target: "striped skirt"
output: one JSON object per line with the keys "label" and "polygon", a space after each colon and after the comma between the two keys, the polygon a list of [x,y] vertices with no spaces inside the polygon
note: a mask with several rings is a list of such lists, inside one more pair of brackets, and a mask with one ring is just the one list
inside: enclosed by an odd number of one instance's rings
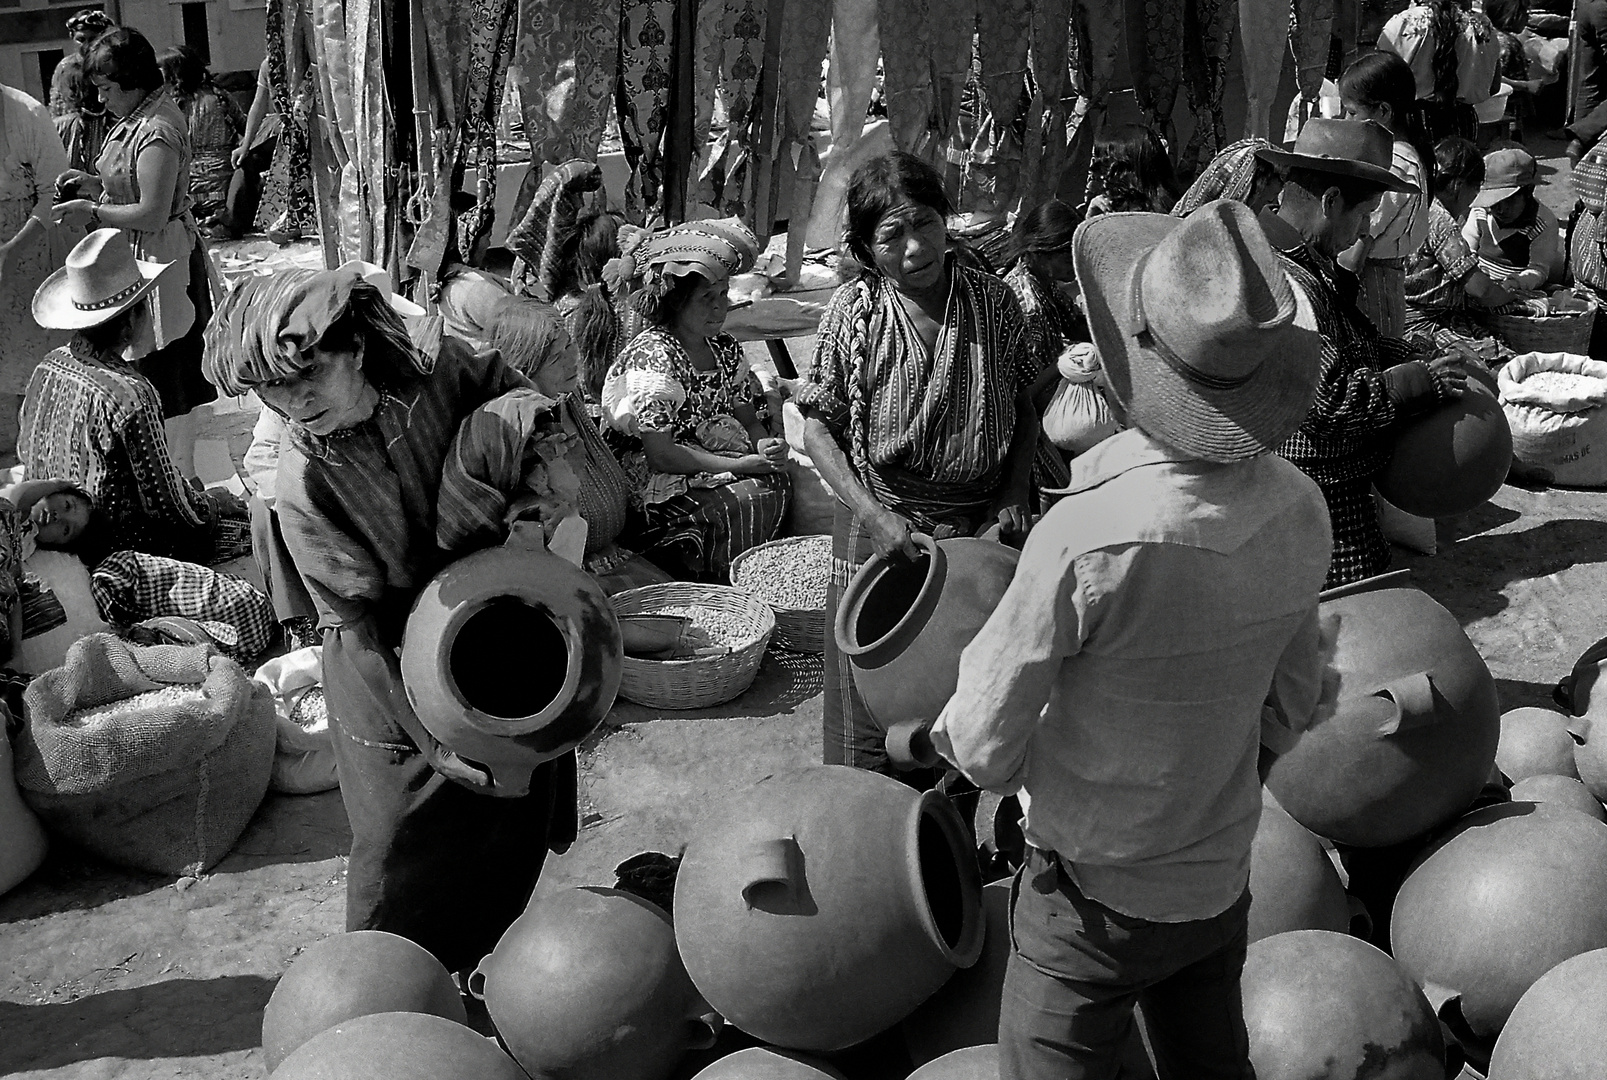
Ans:
{"label": "striped skirt", "polygon": [[694,580],[728,584],[730,561],[746,550],[777,537],[790,502],[791,480],[784,472],[761,477],[753,475],[720,487],[692,490],[645,508],[642,525],[628,541],[628,546],[638,550],[652,562],[678,575]]}

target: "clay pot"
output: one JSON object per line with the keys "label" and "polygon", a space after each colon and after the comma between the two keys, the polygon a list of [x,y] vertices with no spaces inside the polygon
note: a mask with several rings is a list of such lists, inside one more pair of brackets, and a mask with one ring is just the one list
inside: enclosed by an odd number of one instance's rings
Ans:
{"label": "clay pot", "polygon": [[919,1066],[958,1049],[989,1044],[997,1041],[1003,986],[1012,947],[1009,927],[1011,883],[1006,879],[983,887],[981,901],[985,930],[981,954],[974,965],[957,972],[901,1024],[901,1031],[913,1063]]}
{"label": "clay pot", "polygon": [[664,910],[627,892],[600,888],[568,888],[535,900],[505,933],[469,980],[470,991],[483,999],[505,1047],[531,1076],[551,1076],[574,1080],[605,1077],[620,1080],[664,1080],[689,1049],[712,1047],[717,1022],[695,990],[677,954],[674,931]]}
{"label": "clay pot", "polygon": [[1354,937],[1320,930],[1306,930],[1272,936],[1250,944],[1242,977],[1243,1007],[1256,1080],[1303,1080],[1319,1076],[1333,1080],[1357,1080],[1387,1075],[1393,1080],[1444,1080],[1446,1050],[1438,1020],[1423,992],[1404,969],[1381,950]]}
{"label": "clay pot", "polygon": [[432,954],[407,938],[379,931],[358,931],[328,937],[304,949],[277,984],[263,1015],[262,1044],[270,1073],[298,1047],[322,1031],[347,1020],[376,1013],[428,1013],[462,1025],[467,1022],[465,1007],[448,971]]}
{"label": "clay pot", "polygon": [[969,831],[949,801],[935,792],[918,792],[888,777],[842,766],[819,766],[768,776],[712,810],[686,850],[675,884],[675,937],[691,978],[704,997],[727,1020],[758,1039],[795,1050],[833,1051],[857,1044],[904,1019],[959,968],[971,967],[982,950],[981,884]]}
{"label": "clay pot", "polygon": [[1583,953],[1561,963],[1536,981],[1517,1003],[1495,1046],[1488,1072],[1489,1080],[1599,1080],[1607,1064],[1607,948]]}
{"label": "clay pot", "polygon": [[1596,695],[1598,702],[1594,709],[1579,717],[1573,718],[1570,728],[1576,739],[1574,750],[1575,769],[1580,779],[1598,800],[1607,800],[1607,693]]}
{"label": "clay pot", "polygon": [[1499,711],[1494,682],[1487,667],[1451,613],[1417,589],[1385,588],[1323,601],[1324,638],[1333,637],[1330,673],[1338,685],[1309,730],[1270,766],[1264,784],[1293,818],[1319,836],[1352,846],[1388,846],[1422,834],[1464,809],[1479,793],[1491,771],[1499,735]]}
{"label": "clay pot", "polygon": [[1589,791],[1581,781],[1571,776],[1553,775],[1529,776],[1512,786],[1510,794],[1513,801],[1538,803],[1574,809],[1607,824],[1607,810]]}
{"label": "clay pot", "polygon": [[1509,780],[1516,782],[1531,776],[1548,775],[1577,776],[1574,754],[1575,742],[1568,728],[1568,719],[1562,714],[1548,709],[1528,707],[1513,710],[1501,716],[1496,763]]}
{"label": "clay pot", "polygon": [[991,1043],[955,1050],[922,1066],[909,1075],[908,1080],[999,1080],[999,1051],[997,1043]]}
{"label": "clay pot", "polygon": [[400,667],[409,698],[424,729],[460,757],[486,767],[495,782],[491,794],[515,798],[528,793],[531,774],[539,764],[571,751],[597,728],[614,702],[621,680],[623,641],[619,624],[601,586],[580,568],[514,535],[507,545],[474,553],[445,568],[421,591],[408,618]]}
{"label": "clay pot", "polygon": [[992,613],[1014,575],[1019,553],[1001,544],[976,538],[933,539],[918,534],[914,539],[923,556],[911,562],[874,556],[854,575],[838,603],[834,629],[837,645],[852,664],[854,683],[874,720],[886,730],[898,725],[917,727],[933,723],[956,688],[960,655]]}
{"label": "clay pot", "polygon": [[829,1065],[789,1051],[755,1047],[741,1050],[716,1060],[695,1075],[694,1080],[844,1080],[843,1074]]}
{"label": "clay pot", "polygon": [[[0,723],[0,894],[4,894],[30,876],[43,862],[49,846],[45,830],[33,812],[24,804],[16,787],[12,746]],[[4,710],[0,708],[0,720],[7,718]]]}
{"label": "clay pot", "polygon": [[1607,825],[1568,809],[1530,803],[1506,803],[1472,813],[1408,875],[1394,902],[1390,937],[1393,954],[1416,978],[1460,995],[1460,1011],[1473,1035],[1487,1042],[1497,1037],[1517,1001],[1540,976],[1571,956],[1607,946]]}
{"label": "clay pot", "polygon": [[389,1012],[359,1017],[336,1025],[308,1040],[271,1072],[274,1080],[528,1080],[516,1063],[499,1049],[494,1041],[481,1036],[466,1026],[436,1016],[404,1012]]}
{"label": "clay pot", "polygon": [[1512,461],[1512,437],[1507,418],[1498,401],[1478,384],[1469,382],[1469,390],[1453,401],[1445,402],[1404,428],[1396,438],[1390,462],[1376,479],[1376,487],[1388,501],[1408,513],[1424,517],[1443,517],[1466,513],[1487,501],[1503,485]]}
{"label": "clay pot", "polygon": [[1252,846],[1249,886],[1252,899],[1248,915],[1249,940],[1253,942],[1274,935],[1299,930],[1350,932],[1354,918],[1366,920],[1359,903],[1353,903],[1346,893],[1338,873],[1317,837],[1287,814],[1263,788],[1263,808]]}

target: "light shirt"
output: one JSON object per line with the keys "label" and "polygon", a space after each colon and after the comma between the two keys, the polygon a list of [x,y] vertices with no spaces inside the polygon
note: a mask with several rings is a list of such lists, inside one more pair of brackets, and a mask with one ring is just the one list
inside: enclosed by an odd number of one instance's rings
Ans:
{"label": "light shirt", "polygon": [[243,465],[254,494],[271,507],[276,499],[278,466],[282,447],[287,431],[287,423],[282,416],[263,404],[254,427],[251,443],[243,457]]}
{"label": "light shirt", "polygon": [[30,215],[46,220],[54,201],[56,179],[68,168],[66,152],[46,107],[25,93],[10,86],[0,85],[0,172],[0,200],[16,200],[28,203]]}
{"label": "light shirt", "polygon": [[[1527,279],[1508,286],[1524,289],[1538,289],[1549,283],[1561,283],[1564,277],[1565,259],[1559,220],[1553,212],[1543,204],[1539,204],[1534,222],[1524,229],[1499,226],[1487,207],[1472,208],[1462,227],[1463,239],[1479,261],[1480,268],[1499,284],[1506,284],[1508,277],[1527,273]],[[1519,232],[1531,234],[1529,256],[1526,266],[1514,265],[1500,247],[1501,242]]]}
{"label": "light shirt", "polygon": [[1084,894],[1121,913],[1151,921],[1180,922],[1213,917],[1237,900],[1247,884],[1250,848],[1261,810],[1257,758],[1261,740],[1281,751],[1312,719],[1322,684],[1316,599],[1328,569],[1332,539],[1326,504],[1318,486],[1287,460],[1270,454],[1227,466],[1192,460],[1135,429],[1106,440],[1072,462],[1073,485],[1030,535],[1012,583],[989,621],[961,656],[957,691],[932,729],[934,747],[980,787],[1022,794],[1027,840],[1057,854]]}
{"label": "light shirt", "polygon": [[[1466,11],[1453,5],[1450,14],[1456,29],[1454,46],[1457,69],[1457,101],[1471,105],[1479,104],[1492,96],[1500,60],[1500,42],[1493,24],[1481,11]],[[1412,70],[1419,102],[1432,99],[1435,92],[1434,60],[1438,45],[1435,7],[1432,3],[1415,2],[1386,21],[1378,36],[1377,45],[1380,51],[1393,53],[1405,61]]]}
{"label": "light shirt", "polygon": [[1418,187],[1417,193],[1384,192],[1370,218],[1369,235],[1374,239],[1367,258],[1380,261],[1405,258],[1417,252],[1427,238],[1429,196],[1424,194],[1429,188],[1419,155],[1411,144],[1397,139],[1393,144],[1391,172]]}

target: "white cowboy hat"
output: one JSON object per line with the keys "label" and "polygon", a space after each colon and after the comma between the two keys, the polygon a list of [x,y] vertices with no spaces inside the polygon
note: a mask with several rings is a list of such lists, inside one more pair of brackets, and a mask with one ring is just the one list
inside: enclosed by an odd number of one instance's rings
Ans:
{"label": "white cowboy hat", "polygon": [[366,282],[381,291],[392,310],[404,318],[418,318],[428,314],[424,308],[403,296],[393,291],[389,272],[379,265],[360,260],[350,260],[337,268],[338,272],[354,271]]}
{"label": "white cowboy hat", "polygon": [[1135,425],[1157,439],[1196,458],[1217,462],[1244,460],[1277,449],[1298,427],[1313,404],[1319,379],[1321,341],[1310,300],[1284,270],[1255,215],[1239,201],[1217,199],[1182,219],[1157,214],[1117,213],[1098,215],[1079,227],[1073,244],[1074,263],[1093,337],[1107,381]]}
{"label": "white cowboy hat", "polygon": [[42,328],[64,330],[81,330],[104,324],[140,301],[154,288],[159,277],[173,264],[136,259],[121,229],[103,228],[89,234],[70,251],[63,267],[52,273],[39,287],[32,300],[32,316]]}

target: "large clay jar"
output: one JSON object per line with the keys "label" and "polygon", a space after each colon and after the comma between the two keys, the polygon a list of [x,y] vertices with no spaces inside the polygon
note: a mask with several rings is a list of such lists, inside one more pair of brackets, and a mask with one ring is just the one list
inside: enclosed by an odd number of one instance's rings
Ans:
{"label": "large clay jar", "polygon": [[1263,808],[1252,846],[1249,886],[1252,899],[1248,915],[1249,938],[1251,942],[1275,935],[1298,930],[1324,930],[1348,933],[1359,909],[1347,896],[1337,870],[1316,836],[1289,816],[1263,788]]}
{"label": "large clay jar", "polygon": [[515,535],[506,546],[476,552],[448,566],[421,591],[410,614],[404,638],[401,668],[406,691],[422,725],[445,747],[489,770],[494,782],[491,794],[515,798],[528,793],[531,774],[537,766],[572,750],[598,727],[614,702],[621,681],[623,642],[618,621],[601,587],[588,573],[539,546],[524,546]]}
{"label": "large clay jar", "polygon": [[1576,737],[1574,758],[1577,775],[1598,800],[1607,801],[1607,691],[1597,695],[1595,707],[1583,716],[1572,719],[1570,729]]}
{"label": "large clay jar", "polygon": [[458,991],[445,967],[428,951],[405,937],[378,931],[358,931],[328,937],[305,948],[277,984],[263,1014],[262,1041],[267,1067],[271,1073],[297,1048],[321,1032],[341,1022],[376,1013],[427,1013],[464,1025],[467,1013]]}
{"label": "large clay jar", "polygon": [[1511,800],[1517,802],[1531,802],[1571,808],[1607,824],[1607,810],[1590,792],[1581,781],[1571,776],[1557,775],[1539,775],[1528,777],[1513,784],[1510,793]]}
{"label": "large clay jar", "polygon": [[604,888],[567,888],[536,899],[505,932],[492,953],[483,960],[469,982],[471,991],[483,997],[503,1044],[530,1076],[581,1080],[664,1080],[688,1050],[713,1045],[715,1021],[691,982],[677,952],[674,931],[664,910],[632,894]]}
{"label": "large clay jar", "polygon": [[35,815],[23,802],[16,787],[12,746],[3,728],[3,722],[7,717],[5,710],[0,707],[0,894],[4,894],[30,876],[44,860],[48,846],[45,830]]}
{"label": "large clay jar", "polygon": [[750,1047],[725,1056],[713,1062],[697,1073],[692,1080],[844,1080],[843,1074],[828,1064],[788,1051],[762,1047]]}
{"label": "large clay jar", "polygon": [[1467,391],[1414,421],[1397,436],[1390,462],[1376,480],[1377,489],[1388,501],[1408,513],[1424,517],[1443,517],[1465,513],[1483,504],[1501,488],[1512,462],[1512,438],[1508,420],[1499,402],[1481,384],[1470,380]]}
{"label": "large clay jar", "polygon": [[491,1040],[460,1024],[432,1015],[403,1012],[390,1012],[363,1016],[335,1026],[309,1039],[272,1071],[273,1080],[528,1080],[524,1071]]}
{"label": "large clay jar", "polygon": [[1487,1042],[1497,1037],[1518,1000],[1543,974],[1566,959],[1607,945],[1607,826],[1573,810],[1529,803],[1509,803],[1485,808],[1464,818],[1451,838],[1435,849],[1408,875],[1394,903],[1390,938],[1393,955],[1420,981],[1460,995],[1460,1011],[1473,1035]]}
{"label": "large clay jar", "polygon": [[1599,1080],[1607,1071],[1607,949],[1597,949],[1566,960],[1541,977],[1519,1000],[1495,1045],[1488,1072],[1489,1080]]}
{"label": "large clay jar", "polygon": [[853,1046],[901,1021],[960,968],[972,966],[982,949],[981,883],[970,834],[955,808],[939,793],[916,791],[885,776],[842,766],[817,766],[768,776],[712,810],[685,852],[675,885],[675,936],[690,976],[705,999],[727,1020],[758,1039],[792,1049],[830,1051]]}
{"label": "large clay jar", "polygon": [[874,720],[886,730],[896,725],[919,726],[933,722],[956,689],[960,655],[992,613],[1014,575],[1019,553],[997,542],[970,537],[934,541],[918,534],[914,539],[922,554],[914,561],[873,557],[854,575],[838,603],[834,629],[837,646],[851,661],[854,683]]}
{"label": "large clay jar", "polygon": [[913,1064],[920,1065],[959,1049],[990,1044],[997,1041],[1004,981],[1012,948],[1010,932],[1010,881],[993,882],[983,888],[981,902],[985,928],[982,951],[975,964],[954,974],[938,991],[920,1005],[900,1027]]}
{"label": "large clay jar", "polygon": [[909,1075],[908,1080],[999,1080],[999,1051],[996,1041],[984,1045],[974,1046],[953,1051],[922,1066]]}
{"label": "large clay jar", "polygon": [[1330,676],[1337,676],[1337,686],[1309,730],[1272,764],[1264,782],[1286,811],[1316,835],[1353,846],[1387,846],[1427,832],[1469,805],[1490,775],[1499,735],[1499,710],[1494,682],[1484,662],[1452,614],[1418,589],[1388,588],[1327,600],[1320,605],[1325,635],[1334,634]]}
{"label": "large clay jar", "polygon": [[1378,948],[1351,936],[1310,929],[1277,935],[1250,944],[1242,977],[1243,1008],[1256,1080],[1366,1080],[1387,1075],[1391,1080],[1444,1080],[1445,1047],[1438,1019],[1420,987],[1403,968]]}
{"label": "large clay jar", "polygon": [[1508,779],[1515,782],[1533,776],[1548,775],[1577,776],[1574,754],[1575,742],[1569,730],[1567,716],[1549,709],[1527,707],[1513,710],[1501,716],[1496,764]]}

